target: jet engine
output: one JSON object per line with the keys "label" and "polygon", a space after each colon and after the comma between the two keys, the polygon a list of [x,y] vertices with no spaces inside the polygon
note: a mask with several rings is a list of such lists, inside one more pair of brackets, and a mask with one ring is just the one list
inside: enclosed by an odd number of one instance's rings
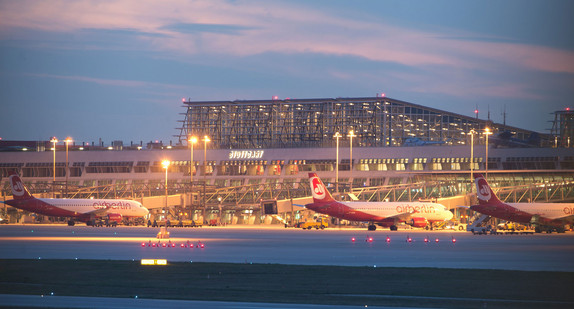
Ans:
{"label": "jet engine", "polygon": [[425,218],[419,217],[415,217],[417,218],[412,218],[408,224],[414,227],[421,228],[425,227],[428,223],[428,222]]}
{"label": "jet engine", "polygon": [[113,222],[121,223],[122,219],[122,215],[117,213],[111,213],[107,215],[109,216],[108,217],[109,221],[115,221]]}

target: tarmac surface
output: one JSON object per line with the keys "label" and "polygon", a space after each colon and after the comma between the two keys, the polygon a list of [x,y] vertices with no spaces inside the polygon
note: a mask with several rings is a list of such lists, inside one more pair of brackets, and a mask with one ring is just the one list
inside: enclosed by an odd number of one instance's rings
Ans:
{"label": "tarmac surface", "polygon": [[448,231],[400,230],[395,233],[383,228],[373,232],[362,229],[331,228],[324,230],[306,230],[269,226],[242,226],[187,228],[169,228],[170,240],[155,238],[160,228],[132,227],[98,228],[85,226],[45,225],[1,225],[0,230],[0,259],[92,259],[117,260],[165,259],[169,262],[211,262],[354,266],[498,269],[536,271],[563,271],[574,272],[574,264],[570,262],[574,253],[574,233],[522,235],[473,235],[467,232]]}
{"label": "tarmac surface", "polygon": [[[126,309],[155,308],[159,309],[166,308],[193,308],[216,309],[324,309],[344,309],[365,308],[365,306],[348,306],[326,305],[300,304],[264,303],[242,302],[199,301],[168,300],[152,299],[116,298],[82,297],[56,296],[16,295],[0,294],[0,307],[9,307],[62,308],[87,308]],[[369,306],[367,308],[404,309],[409,309],[409,307],[391,307]]]}

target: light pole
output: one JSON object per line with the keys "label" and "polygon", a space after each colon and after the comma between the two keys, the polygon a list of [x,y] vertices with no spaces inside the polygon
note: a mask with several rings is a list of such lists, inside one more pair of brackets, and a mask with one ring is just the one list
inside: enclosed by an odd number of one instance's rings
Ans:
{"label": "light pole", "polygon": [[193,185],[193,171],[194,163],[193,159],[194,145],[197,141],[197,138],[191,135],[188,141],[190,146],[190,182],[192,187]]}
{"label": "light pole", "polygon": [[55,197],[55,187],[56,169],[56,144],[58,141],[56,137],[52,137],[50,141],[52,144],[53,142],[53,149],[52,147],[53,153],[53,178],[52,189],[53,197]]}
{"label": "light pole", "polygon": [[205,214],[205,209],[206,203],[205,199],[206,189],[206,180],[207,168],[206,151],[207,147],[207,143],[211,141],[207,135],[206,134],[202,140],[203,142],[204,140],[204,159],[203,174],[204,178],[203,185],[203,199],[202,197],[203,203],[203,217]]}
{"label": "light pole", "polygon": [[[165,211],[168,207],[168,170],[170,163],[170,161],[168,160],[164,160],[161,162],[163,167],[166,170],[165,175],[165,201],[164,214],[165,212]],[[167,218],[167,213],[166,215],[166,220]]]}
{"label": "light pole", "polygon": [[488,163],[489,165],[488,158],[488,141],[489,135],[493,134],[490,130],[489,128],[485,128],[485,132],[484,133],[486,137],[486,150],[485,148],[486,153],[485,172],[485,179],[489,178],[488,177]]}
{"label": "light pole", "polygon": [[352,154],[353,144],[353,137],[356,137],[355,133],[354,135],[354,130],[351,130],[347,136],[350,138],[350,180],[351,178],[350,185],[350,191],[352,191],[353,185],[353,180],[352,176],[353,168],[353,158]]}
{"label": "light pole", "polygon": [[190,218],[192,217],[191,213],[193,204],[193,170],[195,166],[194,165],[193,155],[194,149],[194,143],[198,142],[197,141],[197,138],[193,136],[190,135],[190,137],[188,141],[190,146],[190,205],[189,214]]}
{"label": "light pole", "polygon": [[223,221],[222,206],[222,197],[220,196],[217,197],[218,202],[219,214],[219,224],[222,225],[223,225]]}
{"label": "light pole", "polygon": [[66,164],[65,168],[66,180],[66,184],[65,188],[66,198],[68,195],[68,176],[69,172],[68,153],[68,144],[73,141],[70,137],[68,137],[64,140],[66,147]]}
{"label": "light pole", "polygon": [[336,132],[334,136],[336,139],[336,177],[335,181],[336,187],[336,192],[339,193],[338,186],[338,182],[339,178],[338,174],[339,168],[338,169],[339,157],[339,138],[343,137],[342,136],[339,132]]}
{"label": "light pole", "polygon": [[471,188],[471,193],[472,191],[472,184],[474,181],[473,177],[474,163],[474,154],[473,150],[474,140],[474,134],[478,133],[473,129],[471,129],[469,133],[471,136],[471,157],[470,170]]}

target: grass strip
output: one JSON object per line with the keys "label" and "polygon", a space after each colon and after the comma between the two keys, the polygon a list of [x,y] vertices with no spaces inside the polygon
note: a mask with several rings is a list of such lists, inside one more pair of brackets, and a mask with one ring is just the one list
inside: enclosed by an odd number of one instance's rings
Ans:
{"label": "grass strip", "polygon": [[490,308],[572,308],[574,304],[572,289],[573,272],[557,272],[459,269],[425,268],[390,268],[292,265],[272,264],[192,263],[177,262],[162,266],[142,266],[139,261],[83,260],[7,260],[0,260],[0,294],[44,295],[108,297],[130,297],[164,299],[321,304],[436,307],[465,308],[482,308],[486,305]]}

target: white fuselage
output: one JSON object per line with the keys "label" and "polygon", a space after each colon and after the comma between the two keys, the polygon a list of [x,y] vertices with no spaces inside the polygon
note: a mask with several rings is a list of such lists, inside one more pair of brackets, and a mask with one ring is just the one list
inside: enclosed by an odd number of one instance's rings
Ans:
{"label": "white fuselage", "polygon": [[150,212],[138,202],[131,200],[90,199],[58,199],[38,198],[37,200],[41,201],[43,205],[43,212],[53,210],[63,211],[75,214],[88,214],[96,211],[101,211],[105,209],[105,213],[110,213],[119,214],[125,217],[142,217],[148,214]]}
{"label": "white fuselage", "polygon": [[553,220],[564,218],[570,216],[574,216],[574,203],[505,203],[519,210],[533,215],[537,215],[541,217]]}
{"label": "white fuselage", "polygon": [[411,212],[413,216],[418,216],[423,217],[429,221],[442,221],[449,220],[453,217],[453,213],[451,212],[442,205],[434,203],[416,202],[340,202],[343,204],[358,211],[379,217],[390,217]]}

